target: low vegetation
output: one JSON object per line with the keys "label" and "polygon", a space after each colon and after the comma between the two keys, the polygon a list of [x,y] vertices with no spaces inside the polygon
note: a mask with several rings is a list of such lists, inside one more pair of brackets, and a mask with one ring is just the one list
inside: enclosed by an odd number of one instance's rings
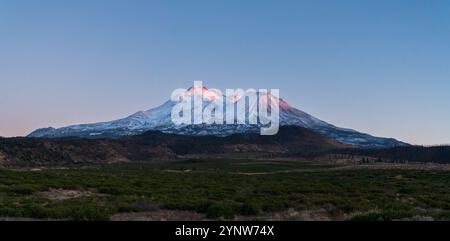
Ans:
{"label": "low vegetation", "polygon": [[291,214],[281,218],[287,220],[305,220],[306,214],[319,213],[333,220],[413,220],[417,219],[450,220],[450,173],[444,170],[396,169],[341,169],[329,164],[319,164],[302,161],[226,160],[222,160],[191,160],[125,164],[116,164],[65,169],[42,169],[14,170],[0,169],[0,217],[77,220],[109,220],[112,215],[123,213],[155,212],[165,210],[175,210],[190,211],[201,214],[207,219],[270,219],[275,214],[289,211]]}

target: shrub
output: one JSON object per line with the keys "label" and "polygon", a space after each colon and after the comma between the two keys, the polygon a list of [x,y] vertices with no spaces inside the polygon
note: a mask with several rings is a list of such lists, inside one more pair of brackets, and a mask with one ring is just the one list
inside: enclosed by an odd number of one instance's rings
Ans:
{"label": "shrub", "polygon": [[43,207],[38,204],[28,204],[24,206],[23,205],[22,212],[23,216],[26,217],[34,218],[39,219],[46,219],[51,217],[54,216],[50,210]]}
{"label": "shrub", "polygon": [[112,214],[112,211],[107,208],[91,204],[87,204],[89,205],[85,205],[77,207],[72,208],[70,213],[70,217],[75,220],[80,221],[104,221],[109,220],[110,214]]}
{"label": "shrub", "polygon": [[41,189],[39,186],[31,184],[19,184],[17,185],[12,185],[14,186],[10,187],[10,191],[17,194],[25,195],[29,195],[39,191],[41,191]]}
{"label": "shrub", "polygon": [[260,208],[256,203],[247,201],[242,204],[239,209],[239,213],[243,215],[255,215],[259,213],[260,209]]}
{"label": "shrub", "polygon": [[228,204],[223,202],[218,202],[220,203],[211,204],[207,210],[207,214],[206,212],[208,218],[221,218],[232,219],[234,216],[233,208]]}

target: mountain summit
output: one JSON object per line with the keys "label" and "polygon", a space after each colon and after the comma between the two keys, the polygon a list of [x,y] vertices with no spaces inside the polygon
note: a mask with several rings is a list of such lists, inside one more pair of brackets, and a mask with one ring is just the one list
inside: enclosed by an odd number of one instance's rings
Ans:
{"label": "mountain summit", "polygon": [[[28,137],[47,138],[75,137],[92,138],[115,138],[123,136],[139,134],[151,130],[159,131],[166,133],[196,136],[227,136],[238,133],[242,134],[259,132],[259,126],[247,124],[212,124],[190,125],[175,125],[171,119],[171,113],[172,109],[178,102],[170,100],[155,108],[144,111],[140,111],[127,117],[113,121],[69,126],[56,129],[51,127],[36,130],[29,134]],[[280,126],[300,126],[322,134],[338,142],[363,148],[384,148],[398,146],[406,146],[408,144],[389,138],[376,137],[350,129],[340,128],[316,118],[288,104],[287,102],[280,98],[279,100]],[[196,89],[196,87],[192,87],[187,90],[191,93],[198,92],[207,100],[215,96],[204,96],[206,92],[207,88]]]}

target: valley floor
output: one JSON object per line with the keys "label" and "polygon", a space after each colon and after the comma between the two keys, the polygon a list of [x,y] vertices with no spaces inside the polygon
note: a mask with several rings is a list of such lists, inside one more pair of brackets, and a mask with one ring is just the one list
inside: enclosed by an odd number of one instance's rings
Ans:
{"label": "valley floor", "polygon": [[51,169],[0,169],[0,220],[217,220],[450,220],[450,166],[434,164],[374,164],[352,165],[302,160],[203,159],[191,159],[179,161],[166,161],[71,168]]}

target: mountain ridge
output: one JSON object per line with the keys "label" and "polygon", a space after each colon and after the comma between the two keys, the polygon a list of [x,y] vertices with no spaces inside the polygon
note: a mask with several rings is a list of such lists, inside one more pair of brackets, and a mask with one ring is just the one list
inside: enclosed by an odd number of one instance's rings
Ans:
{"label": "mountain ridge", "polygon": [[123,136],[115,139],[109,138],[103,138],[89,139],[77,137],[51,138],[30,138],[24,137],[0,138],[0,167],[64,167],[138,162],[161,161],[210,158],[241,158],[276,160],[280,158],[294,159],[303,158],[310,160],[350,160],[354,162],[368,160],[379,162],[394,163],[416,162],[421,163],[450,163],[450,146],[427,147],[417,146],[408,146],[387,148],[383,149],[375,148],[370,149],[358,148],[342,144],[309,129],[297,126],[282,126],[276,135],[262,136],[257,133],[243,134],[237,133],[225,137],[213,136],[193,136],[173,134],[167,134],[160,131],[148,131],[137,135]]}
{"label": "mountain ridge", "polygon": [[341,149],[350,147],[337,142],[323,135],[299,126],[282,126],[276,135],[264,136],[254,133],[246,134],[236,133],[225,137],[215,136],[193,136],[164,133],[160,131],[148,131],[140,134],[120,137],[115,139],[109,138],[102,138],[90,139],[75,137],[51,138],[28,138],[24,137],[8,138],[0,138],[0,166],[58,166],[117,163],[122,162],[135,162],[180,159],[191,156],[228,157],[270,157],[319,155]]}

